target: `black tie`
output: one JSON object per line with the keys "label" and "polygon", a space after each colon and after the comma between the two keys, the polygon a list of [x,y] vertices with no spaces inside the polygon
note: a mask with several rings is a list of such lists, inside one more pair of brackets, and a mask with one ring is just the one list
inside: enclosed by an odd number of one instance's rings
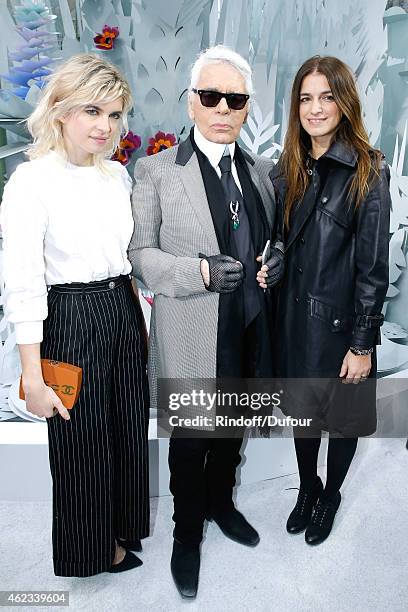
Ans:
{"label": "black tie", "polygon": [[[221,181],[226,198],[226,202],[228,209],[228,217],[232,228],[231,237],[235,242],[239,260],[243,263],[246,274],[243,284],[245,312],[245,325],[248,326],[251,321],[256,317],[260,309],[257,285],[255,278],[256,276],[256,266],[254,250],[252,245],[251,230],[245,206],[243,197],[235,181],[231,171],[231,158],[229,154],[223,156],[218,164],[221,171]],[[238,214],[239,222],[238,226],[234,225],[234,220],[230,208],[231,201],[233,209],[238,205]]]}
{"label": "black tie", "polygon": [[229,154],[222,157],[219,163],[219,167],[221,171],[221,182],[227,199],[228,205],[232,201],[233,203],[238,202],[241,207],[243,199],[241,193],[236,183],[232,174],[231,168],[232,162]]}

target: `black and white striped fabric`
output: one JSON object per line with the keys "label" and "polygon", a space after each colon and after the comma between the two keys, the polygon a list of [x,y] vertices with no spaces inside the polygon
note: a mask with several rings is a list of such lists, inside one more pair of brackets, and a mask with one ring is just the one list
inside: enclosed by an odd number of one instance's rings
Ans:
{"label": "black and white striped fabric", "polygon": [[83,382],[78,401],[70,413],[71,421],[65,421],[58,415],[47,420],[49,437],[49,455],[53,486],[53,554],[55,574],[61,576],[89,576],[110,569],[114,555],[116,537],[127,539],[145,538],[149,532],[148,449],[148,407],[149,403],[141,309],[134,299],[129,278],[122,276],[88,284],[57,285],[50,288],[48,299],[49,314],[44,325],[44,339],[41,347],[42,357],[68,362],[83,367]]}

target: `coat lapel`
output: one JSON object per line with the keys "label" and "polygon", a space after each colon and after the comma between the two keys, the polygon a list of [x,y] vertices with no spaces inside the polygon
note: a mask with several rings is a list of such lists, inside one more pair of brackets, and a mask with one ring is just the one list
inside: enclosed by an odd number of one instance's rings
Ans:
{"label": "coat lapel", "polygon": [[245,151],[238,146],[238,143],[236,143],[236,148],[239,153],[243,158],[251,180],[260,194],[261,199],[268,223],[272,226],[272,211],[271,207],[265,204],[270,201],[272,197],[271,193],[268,192],[264,184],[261,180],[258,172],[255,166],[255,162],[253,158]]}
{"label": "coat lapel", "polygon": [[192,146],[189,138],[182,142],[179,146],[176,159],[176,166],[191,206],[194,210],[201,225],[210,242],[212,249],[212,253],[219,253],[219,248],[210,209],[208,203],[204,185],[197,157]]}
{"label": "coat lapel", "polygon": [[294,216],[294,220],[293,225],[291,225],[285,246],[285,251],[287,251],[296,239],[313,210],[315,205],[315,189],[312,181],[311,182],[299,207],[299,209]]}
{"label": "coat lapel", "polygon": [[[311,181],[294,219],[293,225],[291,226],[286,243],[285,250],[289,249],[301,231],[314,208],[318,187]],[[344,164],[348,166],[354,167],[357,161],[357,155],[354,149],[342,141],[335,141],[324,155],[319,160],[319,164],[325,158],[333,159],[337,162]]]}
{"label": "coat lapel", "polygon": [[[316,197],[316,193],[319,187],[314,184],[314,181],[310,181],[310,184],[305,194],[293,221],[293,224],[290,229],[286,243],[285,250],[288,250],[298,236],[314,208]],[[318,159],[320,164],[324,158],[332,159],[339,163],[354,167],[357,161],[357,154],[354,149],[350,147],[342,141],[335,141],[321,158]]]}
{"label": "coat lapel", "polygon": [[249,171],[250,177],[252,181],[256,187],[261,197],[262,204],[265,211],[265,214],[268,221],[269,225],[272,225],[272,210],[270,206],[266,206],[266,203],[271,200],[271,195],[267,191],[260,179],[259,175],[253,165],[247,164],[248,169]]}

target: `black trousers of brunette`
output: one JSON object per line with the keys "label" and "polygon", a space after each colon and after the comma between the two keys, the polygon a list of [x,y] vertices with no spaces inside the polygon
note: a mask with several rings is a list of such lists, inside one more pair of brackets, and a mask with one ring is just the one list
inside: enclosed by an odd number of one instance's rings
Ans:
{"label": "black trousers of brunette", "polygon": [[90,576],[107,570],[111,567],[115,551],[115,538],[136,539],[149,536],[148,451],[148,408],[149,404],[143,319],[140,306],[133,295],[129,278],[121,276],[111,279],[84,284],[80,283],[52,286],[48,295],[49,313],[44,325],[44,339],[41,345],[42,357],[79,365],[83,371],[82,387],[77,403],[70,412],[70,422],[57,415],[47,420],[49,439],[49,456],[53,487],[53,527],[52,532],[54,572],[60,576]]}

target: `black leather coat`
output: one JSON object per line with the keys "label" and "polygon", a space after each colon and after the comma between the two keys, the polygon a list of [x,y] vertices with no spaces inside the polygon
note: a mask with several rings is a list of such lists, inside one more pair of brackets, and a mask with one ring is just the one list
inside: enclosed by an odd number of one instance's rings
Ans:
{"label": "black leather coat", "polygon": [[[354,203],[347,204],[347,194],[356,169],[357,155],[345,143],[338,141],[314,164],[310,185],[303,199],[293,211],[290,229],[286,234],[285,245],[286,270],[284,279],[279,289],[276,337],[277,347],[278,374],[287,377],[338,377],[342,362],[350,346],[369,348],[380,342],[379,328],[383,319],[381,312],[388,287],[389,220],[391,201],[389,191],[389,170],[384,160],[379,178],[357,210]],[[278,165],[271,174],[278,202],[282,206],[285,195],[285,182],[279,175]],[[375,353],[371,375],[376,375]]]}

